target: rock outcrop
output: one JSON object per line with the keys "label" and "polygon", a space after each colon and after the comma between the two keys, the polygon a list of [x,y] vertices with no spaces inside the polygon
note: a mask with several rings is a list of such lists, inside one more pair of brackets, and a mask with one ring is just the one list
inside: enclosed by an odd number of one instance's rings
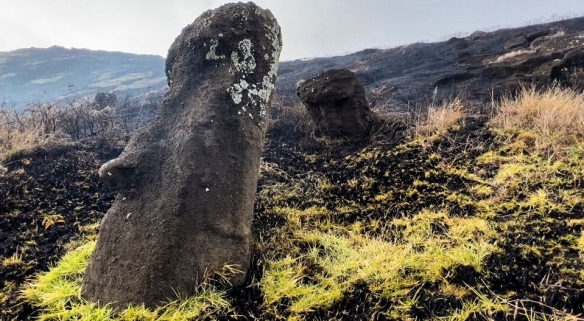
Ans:
{"label": "rock outcrop", "polygon": [[529,43],[525,40],[529,47],[508,52],[498,56],[489,58],[483,60],[484,68],[481,75],[490,80],[496,87],[511,88],[525,81],[539,85],[548,85],[554,83],[567,84],[574,80],[571,74],[578,72],[584,68],[584,32],[568,34],[561,32],[536,38]]}
{"label": "rock outcrop", "polygon": [[249,2],[225,5],[215,10],[206,12],[185,28],[170,48],[166,63],[166,72],[170,89],[164,98],[153,123],[136,134],[119,157],[103,165],[99,172],[101,177],[117,188],[119,194],[100,224],[99,239],[84,276],[82,294],[84,298],[119,309],[131,304],[153,307],[164,301],[191,294],[208,273],[220,271],[226,264],[242,272],[230,278],[233,285],[244,283],[250,260],[251,222],[262,148],[266,128],[268,111],[276,78],[281,44],[280,28],[272,14]]}
{"label": "rock outcrop", "polygon": [[369,107],[364,87],[354,73],[346,69],[331,69],[309,80],[299,83],[297,90],[297,94],[308,110],[315,125],[315,134],[331,137],[341,137],[356,138],[366,136],[375,118]]}

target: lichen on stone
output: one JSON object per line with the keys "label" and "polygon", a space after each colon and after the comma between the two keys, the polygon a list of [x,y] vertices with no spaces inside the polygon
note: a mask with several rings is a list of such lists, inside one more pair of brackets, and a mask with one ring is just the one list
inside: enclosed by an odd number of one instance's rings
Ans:
{"label": "lichen on stone", "polygon": [[[275,20],[269,11],[256,13],[263,16],[270,23],[263,25],[268,32],[264,35],[271,43],[271,48],[267,49],[262,45],[262,49],[268,51],[263,56],[266,61],[271,60],[270,68],[267,74],[263,76],[261,84],[249,84],[246,79],[247,75],[253,73],[256,67],[256,62],[252,50],[252,44],[249,39],[245,39],[239,42],[238,47],[239,51],[234,51],[231,55],[232,68],[228,71],[233,74],[237,73],[242,75],[241,80],[227,89],[231,96],[235,104],[241,104],[245,97],[247,98],[238,113],[238,115],[247,115],[252,119],[256,117],[260,118],[260,124],[267,114],[268,101],[275,86],[275,81],[278,70],[278,60],[281,49],[279,37],[279,28]],[[257,116],[253,114],[257,112]]]}
{"label": "lichen on stone", "polygon": [[202,23],[202,25],[206,27],[210,25],[216,13],[214,10],[209,10],[205,12],[201,15]]}
{"label": "lichen on stone", "polygon": [[211,42],[210,48],[206,55],[206,59],[209,60],[217,60],[226,58],[225,55],[217,55],[216,51],[217,47],[219,44],[218,40],[213,39],[209,42]]}
{"label": "lichen on stone", "polygon": [[237,51],[233,51],[231,55],[231,60],[233,67],[230,71],[231,73],[238,72],[248,73],[252,73],[256,67],[256,62],[254,57],[252,53],[252,44],[249,39],[245,39],[240,41],[238,45],[239,51],[242,55],[241,59]]}

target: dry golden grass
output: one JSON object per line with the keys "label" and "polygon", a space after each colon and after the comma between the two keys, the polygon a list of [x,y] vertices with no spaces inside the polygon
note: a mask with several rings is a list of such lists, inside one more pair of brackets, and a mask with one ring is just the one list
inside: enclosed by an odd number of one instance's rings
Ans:
{"label": "dry golden grass", "polygon": [[526,54],[532,54],[536,52],[536,50],[534,49],[519,49],[521,50],[517,50],[506,53],[496,58],[495,62],[502,62],[521,55]]}
{"label": "dry golden grass", "polygon": [[19,253],[18,247],[16,251],[12,256],[11,256],[4,259],[2,263],[3,266],[6,267],[14,265],[20,265],[24,263],[23,258],[23,251],[22,251]]}
{"label": "dry golden grass", "polygon": [[55,135],[60,136],[60,133],[47,131],[47,124],[43,123],[39,117],[32,114],[18,114],[16,111],[10,112],[5,109],[0,109],[0,160],[4,158],[8,155],[14,152],[31,149],[44,144],[55,139]]}
{"label": "dry golden grass", "polygon": [[570,146],[576,145],[584,140],[584,95],[569,89],[561,89],[556,87],[545,90],[538,90],[532,87],[523,89],[515,99],[507,98],[503,99],[500,105],[499,112],[490,123],[511,137],[525,150],[529,152],[543,152],[549,156],[560,156],[565,154]]}
{"label": "dry golden grass", "polygon": [[301,104],[290,106],[284,106],[280,99],[276,97],[272,105],[270,121],[268,126],[272,130],[278,129],[291,133],[295,131],[308,132],[312,131],[312,121],[306,108]]}
{"label": "dry golden grass", "polygon": [[428,138],[434,136],[443,134],[459,125],[466,115],[466,113],[461,100],[457,98],[453,101],[439,106],[430,106],[425,117],[420,117],[416,123],[414,128],[416,136],[420,138]]}
{"label": "dry golden grass", "polygon": [[40,145],[43,140],[42,135],[42,131],[39,127],[33,128],[24,128],[20,130],[7,125],[0,120],[0,159],[7,154],[12,151],[27,149]]}

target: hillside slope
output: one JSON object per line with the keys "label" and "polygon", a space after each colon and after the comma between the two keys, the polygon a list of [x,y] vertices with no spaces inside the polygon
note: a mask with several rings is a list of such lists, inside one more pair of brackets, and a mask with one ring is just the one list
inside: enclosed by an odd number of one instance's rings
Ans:
{"label": "hillside slope", "polygon": [[295,83],[301,79],[308,79],[328,69],[335,68],[348,68],[356,73],[369,91],[369,98],[376,104],[388,104],[395,109],[402,110],[413,104],[425,103],[432,99],[449,99],[458,95],[464,95],[468,100],[490,101],[493,92],[501,94],[517,88],[519,82],[534,82],[539,85],[547,85],[555,81],[568,82],[584,64],[584,17],[555,22],[488,32],[476,32],[464,38],[452,38],[445,42],[427,43],[418,43],[390,49],[369,49],[345,56],[312,59],[307,61],[297,60],[280,64],[277,88],[282,96],[295,100]]}
{"label": "hillside slope", "polygon": [[[105,308],[99,309],[79,297],[81,280],[95,240],[99,220],[111,203],[113,192],[100,184],[95,171],[101,163],[120,152],[102,146],[74,145],[15,154],[3,162],[6,169],[0,175],[0,194],[7,202],[0,209],[0,314],[16,320],[165,320],[351,320],[580,320],[584,310],[584,157],[584,95],[556,89],[546,92],[524,91],[517,101],[504,101],[496,117],[457,114],[456,103],[441,110],[447,117],[432,117],[410,129],[397,118],[385,118],[371,137],[357,141],[316,139],[304,109],[287,107],[277,110],[267,136],[253,216],[253,252],[251,269],[244,287],[233,288],[215,279],[198,289],[193,297],[174,301],[152,312],[138,307],[116,312]],[[533,108],[540,109],[534,118]]]}
{"label": "hillside slope", "polygon": [[166,87],[166,77],[164,73],[164,59],[158,56],[150,55],[139,55],[116,52],[96,51],[84,49],[68,49],[55,46],[47,49],[32,48],[0,53],[0,100],[13,103],[20,108],[33,101],[45,101],[93,95],[98,92],[115,92],[120,97],[129,94],[140,94],[150,90],[157,90]]}

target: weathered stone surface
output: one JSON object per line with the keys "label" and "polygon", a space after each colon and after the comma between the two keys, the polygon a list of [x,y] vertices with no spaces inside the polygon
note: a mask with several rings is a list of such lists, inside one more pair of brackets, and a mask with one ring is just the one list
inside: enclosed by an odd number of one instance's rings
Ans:
{"label": "weathered stone surface", "polygon": [[239,285],[244,281],[250,260],[250,244],[251,222],[262,146],[266,130],[267,114],[276,78],[281,43],[280,28],[271,13],[250,2],[225,5],[215,10],[206,12],[185,28],[170,48],[165,66],[170,89],[164,98],[153,123],[134,136],[120,157],[103,165],[99,172],[100,176],[117,188],[120,193],[101,223],[97,245],[84,276],[82,294],[84,298],[117,308],[144,303],[148,307],[154,307],[164,301],[191,294],[207,273],[221,270],[227,263],[243,272],[231,278],[232,284]]}
{"label": "weathered stone surface", "polygon": [[455,50],[461,50],[467,48],[468,46],[469,45],[467,40],[455,37],[451,37],[447,42],[447,44],[451,45]]}
{"label": "weathered stone surface", "polygon": [[375,117],[369,107],[363,85],[352,71],[344,69],[332,69],[304,82],[300,83],[297,89],[298,95],[307,108],[316,126],[316,134],[332,137],[358,137],[365,136],[369,131],[371,124]]}
{"label": "weathered stone surface", "polygon": [[531,42],[538,38],[549,35],[551,31],[550,29],[546,29],[542,30],[537,30],[530,32],[527,33],[526,36],[525,36],[528,41]]}

